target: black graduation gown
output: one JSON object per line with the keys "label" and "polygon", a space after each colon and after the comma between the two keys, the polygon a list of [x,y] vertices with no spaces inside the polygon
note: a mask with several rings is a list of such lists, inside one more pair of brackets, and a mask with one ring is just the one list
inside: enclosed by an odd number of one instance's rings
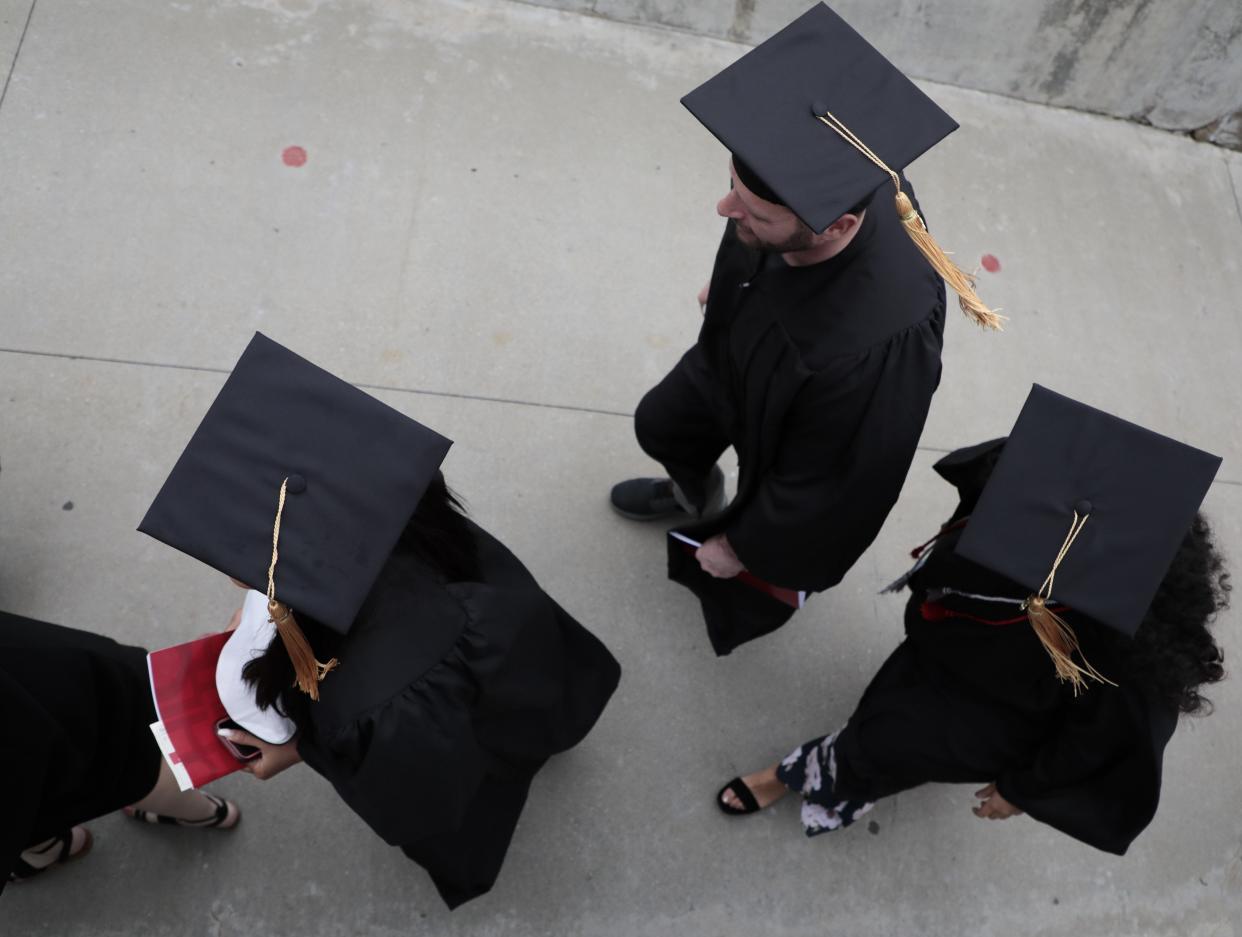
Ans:
{"label": "black graduation gown", "polygon": [[[1076,698],[1071,687],[1057,679],[1052,662],[1018,607],[939,593],[945,587],[977,595],[1022,597],[1021,587],[952,553],[961,529],[951,529],[938,540],[929,559],[910,579],[912,594],[905,613],[906,639],[879,670],[837,741],[838,791],[870,801],[927,782],[995,782],[1001,795],[1034,818],[1102,850],[1121,855],[1150,822],[1158,805],[1163,749],[1176,726],[1176,710],[1150,697],[1127,676],[1123,640],[1069,610],[1062,616],[1075,628],[1088,661],[1120,686],[1093,683]],[[962,502],[950,523],[970,513],[1003,440],[953,454],[938,470],[959,485]]]}
{"label": "black graduation gown", "polygon": [[300,726],[299,751],[308,764],[332,783],[342,798],[380,836],[426,868],[450,908],[488,891],[495,882],[533,777],[547,758],[578,743],[593,726],[620,680],[620,667],[604,645],[547,596],[516,557],[494,538],[472,524],[478,543],[483,581],[449,583],[412,556],[392,556],[339,651],[340,667],[322,682],[318,703],[296,701],[291,713]]}
{"label": "black graduation gown", "polygon": [[[761,255],[739,242],[728,224],[713,270],[705,319],[697,344],[711,371],[702,394],[718,403],[717,418],[738,453],[740,468],[738,495],[721,515],[682,530],[696,541],[724,532],[742,563],[757,577],[779,586],[815,593],[837,584],[875,537],[900,493],[940,377],[945,304],[944,284],[914,247],[882,193],[866,213],[859,233],[840,255],[810,267],[790,268],[776,255]],[[721,655],[784,624],[794,610],[735,580],[719,580],[704,572],[692,555],[671,541],[668,554],[669,577],[691,589],[700,598],[713,648]]]}
{"label": "black graduation gown", "polygon": [[157,781],[161,755],[148,726],[156,719],[148,681],[145,649],[121,645],[106,637],[0,612],[0,785],[0,890],[21,851],[70,827],[134,803],[149,794]]}

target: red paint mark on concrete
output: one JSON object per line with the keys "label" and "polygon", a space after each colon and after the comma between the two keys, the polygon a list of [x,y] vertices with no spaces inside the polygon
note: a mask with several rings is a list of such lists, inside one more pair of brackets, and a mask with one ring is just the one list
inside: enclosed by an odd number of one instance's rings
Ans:
{"label": "red paint mark on concrete", "polygon": [[295,167],[302,167],[306,162],[308,157],[305,148],[298,146],[289,146],[282,151],[282,161],[286,166]]}
{"label": "red paint mark on concrete", "polygon": [[998,259],[994,255],[986,254],[981,259],[981,263],[984,269],[991,273],[999,272],[1001,265]]}

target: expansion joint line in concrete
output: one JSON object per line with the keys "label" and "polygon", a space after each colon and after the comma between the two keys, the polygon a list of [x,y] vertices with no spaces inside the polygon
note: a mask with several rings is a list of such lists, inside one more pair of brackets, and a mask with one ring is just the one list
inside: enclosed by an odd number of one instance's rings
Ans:
{"label": "expansion joint line in concrete", "polygon": [[2,108],[26,37],[38,0],[32,0],[31,5],[9,68],[3,87],[0,91],[0,110]]}
{"label": "expansion joint line in concrete", "polygon": [[[599,408],[480,395],[379,384],[358,383],[353,386],[363,389],[486,403],[495,403],[539,409],[583,413],[594,415],[633,419],[633,413]],[[229,369],[214,367],[163,362],[144,361],[97,356],[0,347],[0,354],[130,366],[134,367],[185,371],[223,375],[230,374]],[[948,454],[952,449],[927,445],[918,445],[917,451],[938,454]],[[1242,487],[1242,481],[1216,479],[1214,483]]]}
{"label": "expansion joint line in concrete", "polygon": [[[384,391],[442,398],[506,404],[534,408],[575,412],[632,419],[633,413],[574,405],[524,400],[513,398],[468,394],[392,385],[358,383],[354,385],[362,389]],[[0,348],[0,353],[22,356],[53,358],[63,360],[122,365],[144,368],[175,370],[227,375],[231,369],[165,362],[146,361],[67,353],[57,353],[24,349]]]}

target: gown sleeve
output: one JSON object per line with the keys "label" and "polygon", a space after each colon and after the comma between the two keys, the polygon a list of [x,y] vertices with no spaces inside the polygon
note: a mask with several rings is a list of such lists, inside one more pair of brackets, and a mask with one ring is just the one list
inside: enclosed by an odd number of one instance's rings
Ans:
{"label": "gown sleeve", "polygon": [[1081,841],[1107,852],[1122,855],[1154,816],[1159,799],[1163,750],[1176,725],[1176,713],[1125,688],[1093,687],[1086,692],[1097,697],[1085,706],[1083,697],[1066,706],[1066,717],[1028,764],[1004,773],[997,781],[997,789],[1005,799],[1035,818]]}
{"label": "gown sleeve", "polygon": [[[620,677],[618,665],[603,646],[530,581],[495,588],[481,583],[450,584],[448,604],[437,604],[437,615],[453,622],[433,621],[425,607],[422,619],[399,626],[349,655],[343,652],[341,672],[330,677],[319,706],[334,706],[328,726],[314,723],[299,741],[299,750],[308,765],[327,778],[350,807],[390,844],[403,846],[463,828],[483,789],[513,780],[523,791],[535,769],[550,755],[576,744],[594,723]],[[456,631],[456,636],[421,665],[412,663],[417,652],[408,642],[425,642],[434,629]],[[415,668],[393,695],[375,700],[378,674],[383,668]],[[330,681],[370,672],[350,685],[338,685],[340,698],[329,702]]]}
{"label": "gown sleeve", "polygon": [[757,577],[785,587],[819,592],[836,584],[873,541],[898,496],[914,454],[940,374],[940,342],[931,320],[909,327],[883,344],[836,361],[813,377],[795,399],[781,430],[774,461],[759,481],[756,496],[743,506],[725,532],[741,562]]}
{"label": "gown sleeve", "polygon": [[331,782],[350,807],[388,844],[399,845],[459,828],[484,775],[484,758],[474,739],[470,716],[461,696],[469,690],[461,676],[446,670],[423,680],[312,745],[300,740],[298,749],[309,765]]}

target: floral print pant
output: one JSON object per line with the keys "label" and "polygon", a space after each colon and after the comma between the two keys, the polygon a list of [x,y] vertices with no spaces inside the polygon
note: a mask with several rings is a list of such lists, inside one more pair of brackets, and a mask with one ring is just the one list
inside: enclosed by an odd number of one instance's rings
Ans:
{"label": "floral print pant", "polygon": [[832,734],[808,742],[800,746],[781,762],[777,771],[777,778],[789,788],[802,796],[801,821],[807,836],[813,836],[850,825],[874,806],[873,802],[840,798],[835,792],[836,760],[834,745],[837,734]]}

